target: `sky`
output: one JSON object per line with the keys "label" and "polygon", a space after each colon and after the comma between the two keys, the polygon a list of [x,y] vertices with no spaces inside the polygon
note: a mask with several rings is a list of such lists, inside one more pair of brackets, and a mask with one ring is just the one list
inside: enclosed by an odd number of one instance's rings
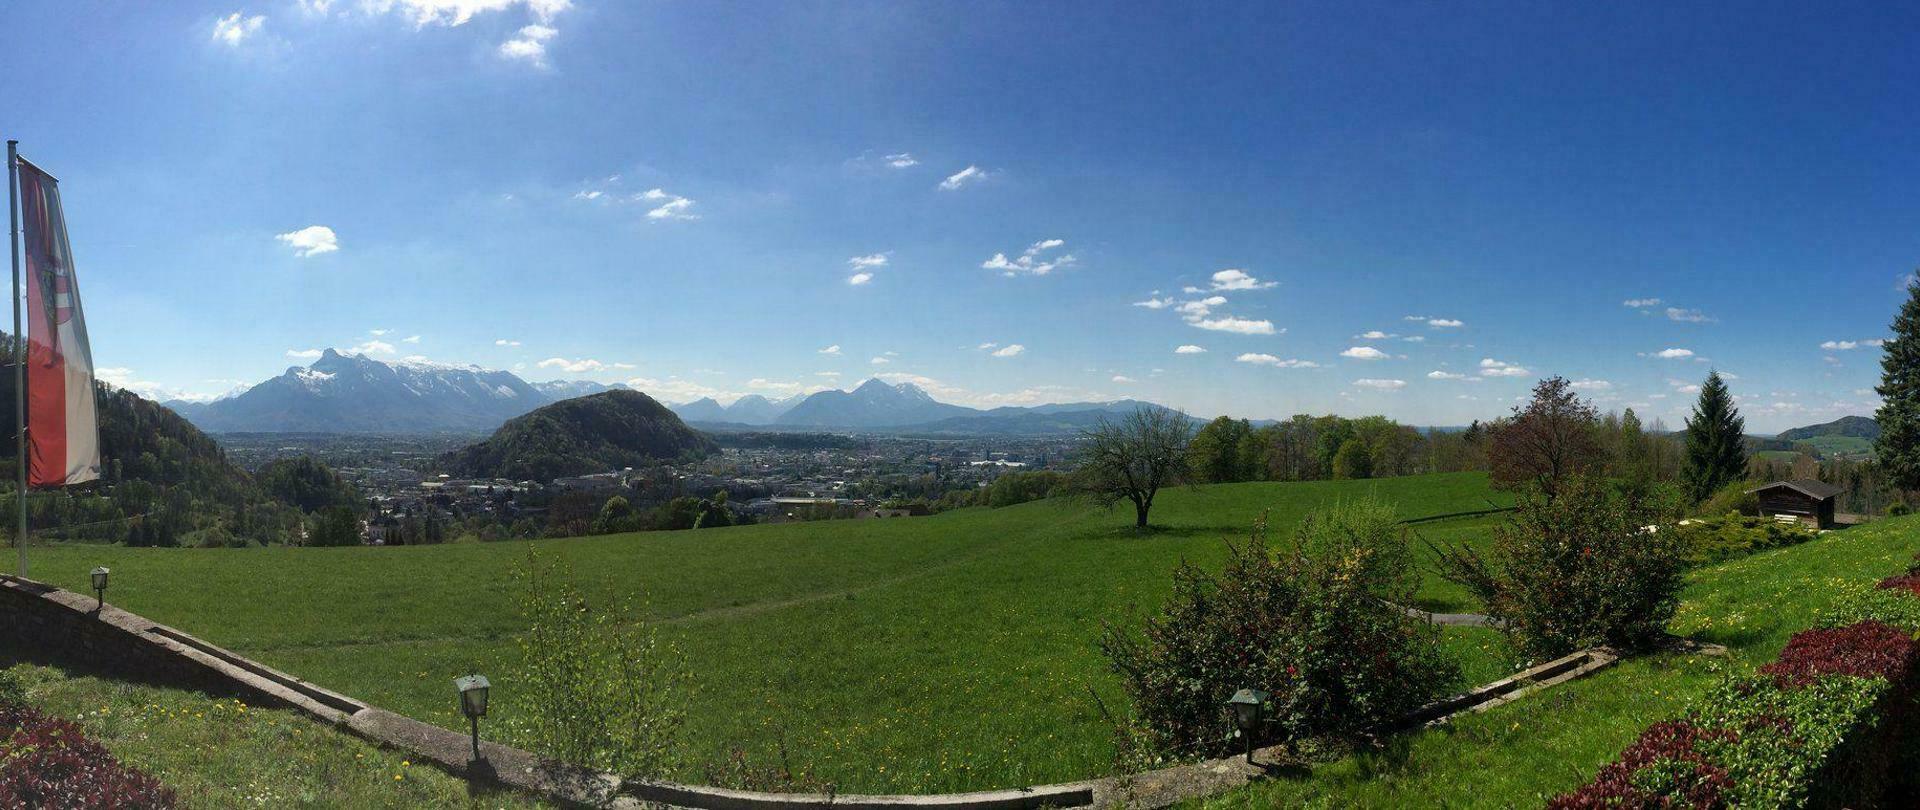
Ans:
{"label": "sky", "polygon": [[851,387],[870,377],[917,383],[940,399],[979,406],[1138,397],[1205,415],[1384,414],[1412,424],[1454,425],[1504,414],[1541,376],[1564,375],[1605,410],[1627,408],[1677,427],[1709,369],[1725,374],[1755,432],[1872,412],[1881,340],[1920,259],[1919,9],[1892,4],[1220,3],[654,2],[623,0],[258,0],[213,4],[26,1],[9,5],[10,42],[0,53],[0,131],[59,180],[101,377],[156,397],[210,397],[310,362],[321,348],[512,370],[529,379],[623,380],[668,402]]}

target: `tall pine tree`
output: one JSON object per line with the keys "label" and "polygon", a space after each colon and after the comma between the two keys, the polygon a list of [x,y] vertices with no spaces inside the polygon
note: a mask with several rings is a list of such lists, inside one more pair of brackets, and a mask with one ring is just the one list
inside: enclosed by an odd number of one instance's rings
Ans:
{"label": "tall pine tree", "polygon": [[1876,389],[1884,402],[1875,415],[1880,431],[1875,447],[1875,460],[1893,485],[1902,490],[1920,489],[1920,280],[1908,285],[1908,297],[1892,324],[1893,337],[1884,344],[1882,383]]}
{"label": "tall pine tree", "polygon": [[1687,464],[1683,479],[1690,494],[1696,501],[1703,501],[1727,484],[1742,478],[1746,473],[1747,455],[1744,439],[1744,423],[1722,378],[1714,370],[1703,384],[1691,417],[1686,422]]}

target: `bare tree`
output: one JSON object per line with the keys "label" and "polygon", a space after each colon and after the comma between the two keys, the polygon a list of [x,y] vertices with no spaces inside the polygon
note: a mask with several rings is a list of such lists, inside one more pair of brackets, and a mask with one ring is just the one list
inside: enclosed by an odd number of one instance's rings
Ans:
{"label": "bare tree", "polygon": [[1083,495],[1109,507],[1123,499],[1132,503],[1136,511],[1136,528],[1146,529],[1152,503],[1160,487],[1178,484],[1188,471],[1187,449],[1193,434],[1192,420],[1183,412],[1143,405],[1116,422],[1103,418],[1099,425],[1083,434],[1086,443],[1075,479],[1075,488]]}
{"label": "bare tree", "polygon": [[1515,406],[1512,417],[1495,426],[1488,454],[1493,483],[1504,488],[1516,488],[1531,484],[1551,503],[1566,478],[1583,474],[1605,462],[1604,451],[1596,435],[1599,414],[1591,403],[1578,398],[1568,381],[1558,376],[1539,381],[1525,407]]}

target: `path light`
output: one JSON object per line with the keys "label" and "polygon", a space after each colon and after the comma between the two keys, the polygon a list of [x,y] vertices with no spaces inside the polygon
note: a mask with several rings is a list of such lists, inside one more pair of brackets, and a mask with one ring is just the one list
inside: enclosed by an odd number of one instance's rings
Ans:
{"label": "path light", "polygon": [[91,584],[97,595],[98,605],[97,609],[104,609],[104,592],[108,586],[110,571],[107,567],[97,567],[91,571]]}
{"label": "path light", "polygon": [[1245,756],[1248,763],[1253,763],[1254,733],[1261,719],[1262,710],[1270,695],[1263,691],[1247,688],[1243,688],[1236,692],[1227,702],[1234,723],[1245,740]]}
{"label": "path light", "polygon": [[460,704],[462,712],[471,721],[473,756],[475,760],[480,759],[478,728],[478,720],[487,713],[489,682],[484,676],[473,674],[456,679],[455,683],[460,695]]}

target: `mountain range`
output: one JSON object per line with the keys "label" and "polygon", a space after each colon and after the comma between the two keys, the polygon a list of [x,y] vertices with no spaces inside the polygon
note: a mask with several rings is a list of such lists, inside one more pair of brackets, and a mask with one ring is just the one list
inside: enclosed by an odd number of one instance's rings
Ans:
{"label": "mountain range", "polygon": [[[615,390],[631,390],[627,384],[564,379],[533,384],[508,371],[412,361],[388,362],[329,349],[307,366],[294,366],[279,375],[228,396],[205,402],[175,400],[163,403],[208,433],[476,433],[494,430],[511,419],[553,403]],[[797,430],[877,430],[914,433],[1028,435],[1071,433],[1089,427],[1105,415],[1127,412],[1146,403],[1126,400],[980,409],[941,402],[916,385],[870,379],[850,391],[829,390],[777,399],[750,393],[726,405],[707,397],[670,408],[680,419],[712,428],[762,427]]]}

